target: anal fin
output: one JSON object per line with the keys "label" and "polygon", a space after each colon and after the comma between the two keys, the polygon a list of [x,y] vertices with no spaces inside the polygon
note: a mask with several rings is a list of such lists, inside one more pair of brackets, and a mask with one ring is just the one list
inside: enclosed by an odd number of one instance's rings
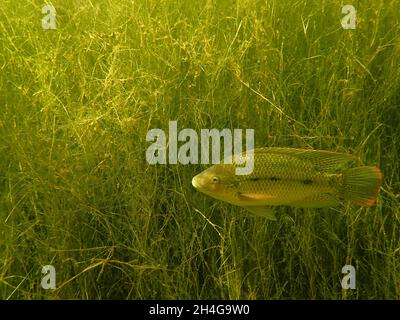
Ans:
{"label": "anal fin", "polygon": [[328,207],[337,206],[341,204],[341,202],[338,198],[338,197],[333,194],[327,193],[322,193],[320,194],[315,194],[302,199],[290,203],[289,206],[304,208],[317,208]]}
{"label": "anal fin", "polygon": [[243,208],[256,215],[259,216],[265,217],[265,218],[276,221],[277,220],[275,215],[274,210],[272,207],[262,206],[245,206]]}

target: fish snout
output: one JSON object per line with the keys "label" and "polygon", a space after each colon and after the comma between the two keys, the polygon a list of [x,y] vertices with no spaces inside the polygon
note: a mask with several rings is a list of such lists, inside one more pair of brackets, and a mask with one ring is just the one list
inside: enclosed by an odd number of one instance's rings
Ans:
{"label": "fish snout", "polygon": [[203,192],[209,188],[207,176],[206,176],[202,173],[200,173],[192,178],[192,183],[193,187],[197,189],[199,191]]}
{"label": "fish snout", "polygon": [[192,180],[192,184],[194,188],[199,189],[201,186],[199,180],[200,180],[198,176],[200,175],[197,175],[193,177]]}

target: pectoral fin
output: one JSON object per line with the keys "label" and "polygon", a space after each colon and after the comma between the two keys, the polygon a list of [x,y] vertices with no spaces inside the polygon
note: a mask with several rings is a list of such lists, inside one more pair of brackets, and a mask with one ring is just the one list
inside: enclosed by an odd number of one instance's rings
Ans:
{"label": "pectoral fin", "polygon": [[275,210],[271,207],[261,206],[246,206],[242,208],[244,208],[254,214],[258,216],[261,216],[271,220],[277,221],[274,211]]}
{"label": "pectoral fin", "polygon": [[264,201],[269,200],[274,198],[276,198],[267,194],[247,193],[249,194],[243,193],[239,193],[238,196],[239,199],[243,201],[253,201],[255,202],[260,201]]}

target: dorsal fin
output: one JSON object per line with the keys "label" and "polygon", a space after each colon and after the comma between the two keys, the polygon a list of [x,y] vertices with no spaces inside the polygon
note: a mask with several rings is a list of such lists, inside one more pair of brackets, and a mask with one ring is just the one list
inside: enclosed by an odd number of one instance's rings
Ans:
{"label": "dorsal fin", "polygon": [[270,153],[287,155],[295,157],[302,160],[308,161],[316,166],[317,169],[322,171],[329,172],[335,172],[342,169],[349,168],[356,166],[363,165],[359,158],[351,154],[348,154],[331,151],[293,148],[268,147],[266,148],[259,148],[254,150],[255,153]]}

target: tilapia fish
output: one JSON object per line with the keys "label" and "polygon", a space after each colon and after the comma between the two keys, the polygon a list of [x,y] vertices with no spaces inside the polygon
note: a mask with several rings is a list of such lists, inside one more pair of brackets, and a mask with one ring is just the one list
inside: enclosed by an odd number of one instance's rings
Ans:
{"label": "tilapia fish", "polygon": [[[348,201],[361,206],[372,206],[376,201],[382,181],[382,175],[380,169],[375,166],[364,166],[357,157],[347,154],[328,151],[287,148],[260,148],[254,150],[254,169],[250,175],[235,175],[236,166],[244,166],[236,161],[237,156],[233,156],[227,161],[212,166],[194,177],[192,183],[197,190],[217,199],[242,207],[255,214],[271,219],[276,220],[273,207],[283,205],[302,208],[316,208],[338,206]],[[241,156],[245,159],[249,156],[244,152]]]}

